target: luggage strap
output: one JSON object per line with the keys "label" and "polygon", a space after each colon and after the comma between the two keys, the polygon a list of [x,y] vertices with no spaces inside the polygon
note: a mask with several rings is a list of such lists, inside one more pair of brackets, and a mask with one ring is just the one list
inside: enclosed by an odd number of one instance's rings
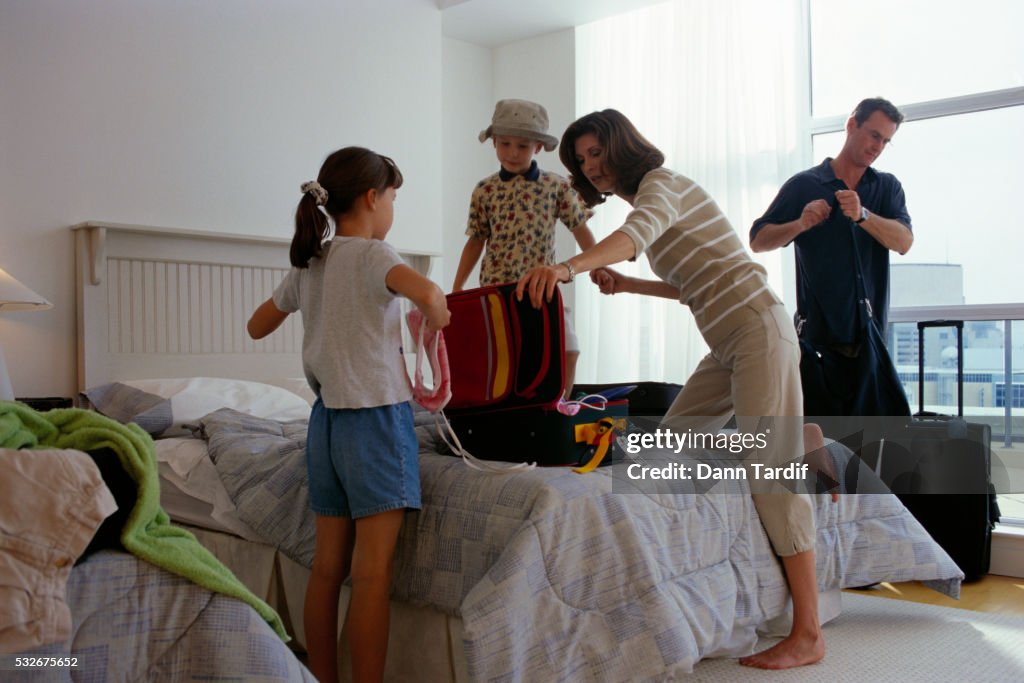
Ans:
{"label": "luggage strap", "polygon": [[[502,464],[480,460],[463,447],[445,414],[441,409],[435,415],[435,425],[438,435],[453,453],[460,456],[466,465],[477,470],[497,474],[507,474],[527,471],[537,468],[536,462],[508,463]],[[565,405],[575,408],[576,412],[583,406],[602,411],[606,409],[608,399],[600,394],[589,394],[573,401],[565,402]],[[600,451],[601,458],[596,458],[592,461],[593,467],[577,468],[573,470],[579,473],[585,473],[597,467],[608,448],[608,444]]]}
{"label": "luggage strap", "polygon": [[[531,470],[536,467],[536,463],[519,463],[508,465],[500,465],[479,460],[463,448],[443,411],[451,396],[450,377],[446,347],[442,332],[430,333],[431,338],[427,341],[426,321],[419,309],[412,309],[407,316],[407,320],[416,337],[416,357],[415,380],[413,384],[414,399],[422,406],[435,415],[435,425],[439,436],[454,453],[461,456],[466,465],[478,470],[500,474]],[[432,369],[434,388],[425,387],[421,368],[426,354]]]}
{"label": "luggage strap", "polygon": [[[416,355],[414,377],[412,384],[413,397],[416,402],[432,413],[437,413],[446,406],[452,396],[449,364],[446,346],[443,334],[440,330],[428,332],[426,320],[421,311],[414,308],[407,315],[407,322],[416,339]],[[433,387],[427,387],[424,380],[422,367],[425,360],[431,368]]]}
{"label": "luggage strap", "polygon": [[451,450],[455,454],[460,456],[466,465],[479,471],[497,474],[507,474],[527,471],[537,468],[536,462],[530,463],[506,463],[502,464],[480,460],[463,447],[461,443],[442,410],[435,415],[435,424],[438,435]]}
{"label": "luggage strap", "polygon": [[605,410],[609,401],[604,395],[596,394],[588,394],[574,400],[568,400],[560,399],[555,409],[560,413],[567,416],[575,416],[584,407],[591,408],[597,410]]}

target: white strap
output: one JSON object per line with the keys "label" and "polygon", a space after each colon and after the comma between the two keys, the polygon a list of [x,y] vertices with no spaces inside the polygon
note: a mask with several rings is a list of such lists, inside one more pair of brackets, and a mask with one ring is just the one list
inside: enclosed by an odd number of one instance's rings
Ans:
{"label": "white strap", "polygon": [[[425,335],[425,320],[421,320],[418,329],[418,337],[416,347],[415,374],[415,383],[417,388],[429,393],[424,385],[424,381],[422,369],[422,365],[426,351],[424,339]],[[435,336],[432,351],[432,356],[428,359],[434,376],[435,388],[438,383],[436,375],[438,365],[437,360],[437,345]]]}
{"label": "white strap", "polygon": [[[496,474],[507,474],[528,471],[536,468],[536,463],[524,463],[502,464],[480,460],[464,449],[442,410],[437,413],[435,420],[439,437],[455,454],[459,455],[467,466],[480,471]],[[449,435],[453,441],[448,440]]]}
{"label": "white strap", "polygon": [[[445,396],[439,399],[444,380],[442,376],[440,355],[442,333],[439,331],[432,336],[429,344],[425,344],[426,328],[426,320],[423,316],[419,315],[414,376],[412,387],[415,400],[433,413],[437,413],[447,404],[451,397],[450,386]],[[430,367],[434,385],[428,389],[425,385],[422,368],[425,355]],[[409,321],[419,311],[414,311],[409,314]]]}
{"label": "white strap", "polygon": [[[603,394],[588,394],[584,396],[568,403],[575,403],[598,410],[605,410],[609,401]],[[596,403],[588,403],[587,399],[596,399]]]}
{"label": "white strap", "polygon": [[[438,435],[454,454],[459,455],[467,466],[477,470],[497,474],[505,474],[527,471],[537,468],[536,463],[522,463],[502,464],[480,460],[463,447],[461,443],[442,410],[437,413],[435,420]],[[602,411],[606,410],[609,400],[601,394],[589,394],[566,404],[576,405]]]}
{"label": "white strap", "polygon": [[[600,394],[588,394],[578,399],[567,401],[561,401],[558,407],[559,412],[565,415],[575,415],[584,407],[601,411],[605,411],[609,402],[606,397]],[[588,403],[587,399],[595,399],[595,403]],[[567,408],[576,408],[572,411],[568,411]]]}

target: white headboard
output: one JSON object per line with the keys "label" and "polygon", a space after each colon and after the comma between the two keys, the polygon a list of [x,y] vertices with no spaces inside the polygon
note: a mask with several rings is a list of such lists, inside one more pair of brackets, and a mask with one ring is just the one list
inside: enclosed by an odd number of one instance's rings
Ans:
{"label": "white headboard", "polygon": [[[267,381],[301,377],[301,317],[291,315],[281,328],[260,342],[249,339],[244,326],[250,315],[272,292],[288,270],[289,239],[250,236],[89,221],[71,227],[75,238],[78,371],[78,391],[115,380],[206,376]],[[402,252],[404,259],[420,272],[428,275],[434,254]]]}

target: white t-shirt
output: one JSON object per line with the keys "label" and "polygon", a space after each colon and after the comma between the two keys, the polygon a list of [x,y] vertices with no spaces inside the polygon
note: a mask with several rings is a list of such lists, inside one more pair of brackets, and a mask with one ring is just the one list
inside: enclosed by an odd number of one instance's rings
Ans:
{"label": "white t-shirt", "polygon": [[283,312],[301,311],[304,329],[302,356],[305,375],[312,389],[328,408],[341,409],[365,408],[406,402],[412,396],[401,347],[401,308],[398,295],[387,288],[385,278],[390,270],[404,262],[395,249],[385,241],[353,237],[336,237],[324,245],[321,257],[312,259],[306,269],[292,268],[272,295],[275,305]]}

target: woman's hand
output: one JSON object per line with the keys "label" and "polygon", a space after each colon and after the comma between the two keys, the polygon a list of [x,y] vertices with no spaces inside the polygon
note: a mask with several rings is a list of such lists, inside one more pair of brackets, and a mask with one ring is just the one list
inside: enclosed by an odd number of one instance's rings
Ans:
{"label": "woman's hand", "polygon": [[531,269],[524,274],[518,282],[516,290],[517,300],[521,301],[524,293],[528,295],[532,304],[536,308],[540,308],[543,302],[551,300],[556,286],[561,282],[569,282],[569,273],[567,267],[561,264],[549,266],[539,266]]}

